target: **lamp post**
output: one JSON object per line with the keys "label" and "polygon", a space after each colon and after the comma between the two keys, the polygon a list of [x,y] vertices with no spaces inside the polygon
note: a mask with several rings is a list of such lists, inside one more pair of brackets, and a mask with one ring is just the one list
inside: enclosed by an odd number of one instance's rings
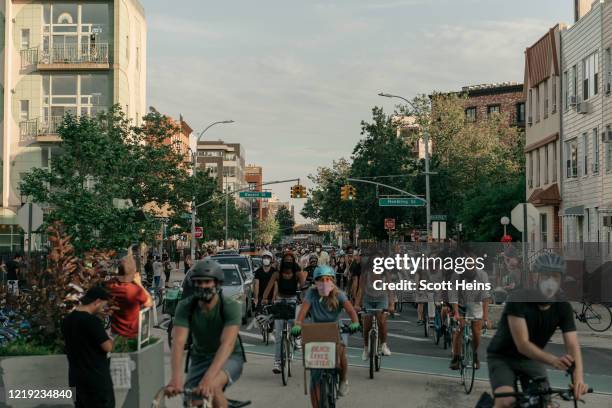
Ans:
{"label": "lamp post", "polygon": [[[208,129],[215,125],[220,124],[228,124],[235,122],[232,120],[225,120],[223,121],[217,121],[212,123],[199,133],[196,140],[196,150],[194,153],[192,150],[192,177],[195,178],[197,169],[197,146],[201,138]],[[196,240],[195,236],[196,218],[197,212],[196,199],[195,194],[192,199],[191,234],[191,258],[193,262],[195,260],[195,256]]]}
{"label": "lamp post", "polygon": [[[431,237],[431,214],[430,191],[430,183],[429,160],[429,131],[426,127],[423,132],[423,138],[425,146],[425,170],[426,192],[426,218],[428,241]],[[400,99],[404,101],[416,111],[419,111],[410,100],[401,96],[381,92],[377,95],[384,97],[391,98],[396,98]]]}

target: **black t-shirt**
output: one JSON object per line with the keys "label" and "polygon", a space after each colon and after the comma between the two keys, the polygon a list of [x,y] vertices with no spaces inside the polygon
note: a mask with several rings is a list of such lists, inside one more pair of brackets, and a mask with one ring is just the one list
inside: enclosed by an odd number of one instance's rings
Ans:
{"label": "black t-shirt", "polygon": [[353,261],[350,265],[349,270],[350,276],[359,278],[361,274],[361,263],[359,262]]}
{"label": "black t-shirt", "polygon": [[18,280],[19,263],[14,260],[10,260],[6,262],[7,276],[7,280]]}
{"label": "black t-shirt", "polygon": [[[259,288],[258,299],[260,302],[263,298],[263,295],[269,283],[272,274],[277,270],[272,266],[269,271],[265,272],[262,266],[255,271],[254,278],[259,281]],[[271,300],[275,291],[271,290],[267,299]]]}
{"label": "black t-shirt", "polygon": [[297,272],[293,272],[292,278],[288,279],[284,279],[280,272],[277,281],[278,287],[278,293],[284,297],[293,297],[297,295],[298,285],[298,281]]}
{"label": "black t-shirt", "polygon": [[107,391],[113,388],[110,372],[110,360],[102,349],[100,345],[109,339],[102,322],[97,316],[81,311],[74,311],[67,315],[62,324],[62,331],[65,341],[65,349],[69,364],[69,385],[95,391]]}
{"label": "black t-shirt", "polygon": [[[576,330],[572,308],[569,302],[555,302],[546,310],[540,310],[538,303],[516,302],[511,302],[512,297],[504,308],[498,329],[487,349],[487,353],[517,358],[526,358],[526,356],[520,354],[514,342],[509,328],[508,319],[509,315],[525,319],[528,329],[530,342],[542,349],[545,347],[556,330],[560,328],[562,332],[571,332]],[[523,292],[520,296],[521,299],[528,299]]]}

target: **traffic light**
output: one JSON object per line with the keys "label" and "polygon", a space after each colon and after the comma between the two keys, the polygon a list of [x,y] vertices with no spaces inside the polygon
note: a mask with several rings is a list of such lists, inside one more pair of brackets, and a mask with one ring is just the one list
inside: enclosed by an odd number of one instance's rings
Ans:
{"label": "traffic light", "polygon": [[351,185],[349,185],[348,188],[348,200],[354,200],[356,197],[356,192],[357,192],[355,187]]}
{"label": "traffic light", "polygon": [[307,194],[306,187],[302,185],[299,185],[299,198],[306,198]]}
{"label": "traffic light", "polygon": [[298,193],[298,185],[294,185],[293,187],[292,185],[290,192],[291,190],[290,197],[292,198],[296,198]]}
{"label": "traffic light", "polygon": [[348,200],[349,198],[349,190],[350,186],[348,185],[343,185],[341,188],[341,200]]}
{"label": "traffic light", "polygon": [[291,187],[291,198],[306,198],[307,193],[306,188],[305,186],[298,184],[297,184]]}

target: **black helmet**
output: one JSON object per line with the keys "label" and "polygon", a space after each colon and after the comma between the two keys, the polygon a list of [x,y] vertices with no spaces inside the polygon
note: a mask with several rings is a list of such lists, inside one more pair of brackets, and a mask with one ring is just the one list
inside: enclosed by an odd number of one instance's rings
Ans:
{"label": "black helmet", "polygon": [[223,282],[224,278],[224,273],[220,264],[214,260],[208,259],[196,261],[192,269],[190,277],[191,280],[204,279],[214,279],[219,283]]}
{"label": "black helmet", "polygon": [[564,275],[566,271],[566,267],[564,259],[556,253],[548,252],[537,257],[533,265],[533,272],[540,273],[559,273],[562,275]]}

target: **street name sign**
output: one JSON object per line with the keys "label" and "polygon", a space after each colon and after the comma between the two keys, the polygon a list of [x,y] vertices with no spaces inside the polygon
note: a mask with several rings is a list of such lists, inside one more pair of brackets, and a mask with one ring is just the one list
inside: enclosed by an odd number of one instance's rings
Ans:
{"label": "street name sign", "polygon": [[443,221],[447,221],[447,215],[431,215],[431,221],[436,221],[440,222]]}
{"label": "street name sign", "polygon": [[272,194],[270,191],[264,191],[260,192],[256,191],[244,191],[239,193],[240,198],[271,198]]}
{"label": "street name sign", "polygon": [[418,198],[379,198],[379,206],[405,206],[414,207],[425,206],[425,200]]}

